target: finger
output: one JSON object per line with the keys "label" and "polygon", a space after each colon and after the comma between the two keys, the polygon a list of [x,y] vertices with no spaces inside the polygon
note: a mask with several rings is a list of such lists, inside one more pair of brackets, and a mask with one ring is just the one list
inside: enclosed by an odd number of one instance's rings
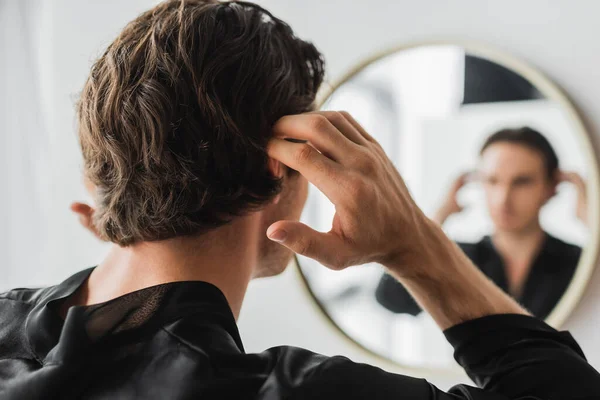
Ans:
{"label": "finger", "polygon": [[268,155],[302,174],[307,180],[313,184],[322,192],[335,204],[341,195],[339,188],[339,184],[342,179],[342,167],[316,150],[311,145],[304,143],[293,143],[283,139],[273,138],[269,143],[267,149]]}
{"label": "finger", "polygon": [[471,180],[475,178],[478,174],[478,172],[474,170],[470,170],[465,172],[460,176],[467,180]]}
{"label": "finger", "polygon": [[586,181],[577,173],[573,172],[572,174],[571,172],[571,182],[572,182],[580,189],[585,189],[586,187]]}
{"label": "finger", "polygon": [[453,183],[451,187],[452,187],[454,191],[458,191],[460,189],[464,186],[465,186],[467,182],[468,176],[467,174],[462,174],[456,178]]}
{"label": "finger", "polygon": [[270,226],[267,231],[267,237],[272,240],[281,244],[296,253],[313,259],[332,269],[340,269],[346,266],[339,256],[344,253],[344,244],[343,240],[333,233],[323,233],[315,230],[302,223],[295,221],[278,221]]}
{"label": "finger", "polygon": [[352,124],[355,128],[361,135],[366,140],[370,142],[380,144],[357,122],[351,115],[351,114],[345,111],[341,111],[340,113],[347,119],[350,124]]}
{"label": "finger", "polygon": [[356,128],[347,118],[344,114],[344,112],[330,111],[321,111],[317,112],[313,112],[323,115],[347,138],[356,144],[363,145],[368,142]]}
{"label": "finger", "polygon": [[566,182],[575,183],[576,179],[575,174],[570,172],[561,171],[559,174],[558,178],[559,182]]}
{"label": "finger", "polygon": [[348,153],[352,151],[351,142],[345,138],[343,134],[323,115],[318,113],[307,113],[303,114],[285,116],[276,122],[273,128],[274,136],[280,138],[291,138],[309,141],[316,149],[330,159],[340,162]]}

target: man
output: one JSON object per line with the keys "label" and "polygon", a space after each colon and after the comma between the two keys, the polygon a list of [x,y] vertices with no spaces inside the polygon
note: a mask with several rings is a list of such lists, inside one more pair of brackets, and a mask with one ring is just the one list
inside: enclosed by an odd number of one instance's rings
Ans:
{"label": "man", "polygon": [[[574,339],[531,317],[482,274],[415,205],[402,180],[379,145],[348,114],[309,112],[323,75],[321,56],[313,46],[294,37],[288,26],[254,4],[194,0],[163,2],[128,25],[93,67],[79,105],[80,133],[86,176],[95,196],[95,208],[76,205],[85,224],[93,216],[92,226],[99,236],[116,244],[98,267],[80,272],[59,285],[41,290],[18,289],[1,296],[0,394],[7,399],[101,398],[180,399],[281,399],[382,398],[445,399],[581,398],[600,393],[600,375],[588,364]],[[390,373],[340,357],[327,358],[299,348],[276,347],[259,354],[245,354],[235,322],[250,278],[272,275],[282,271],[294,252],[313,257],[334,270],[376,260],[389,268],[435,319],[456,348],[458,359],[483,389],[460,386],[447,395],[423,380]],[[331,231],[323,234],[297,222],[307,193],[307,179],[326,194],[337,207]],[[365,201],[371,205],[368,215],[362,208]]]}
{"label": "man", "polygon": [[[578,196],[577,216],[585,223],[587,205],[584,181],[578,174],[560,171],[558,158],[550,143],[541,133],[528,127],[513,129],[502,129],[487,138],[480,151],[480,164],[476,179],[482,183],[486,199],[486,206],[494,226],[492,234],[475,243],[458,243],[461,248],[480,269],[501,288],[537,317],[546,318],[558,303],[570,283],[579,261],[581,248],[554,237],[543,230],[540,224],[540,213],[543,207],[556,193],[556,186],[561,182],[571,182],[577,187]],[[419,314],[421,310],[404,287],[389,275],[384,275],[376,291],[376,296],[380,304],[392,311],[399,313]],[[432,219],[442,226],[448,217],[463,210],[457,200],[458,193],[473,174],[463,174],[453,184],[445,200]]]}

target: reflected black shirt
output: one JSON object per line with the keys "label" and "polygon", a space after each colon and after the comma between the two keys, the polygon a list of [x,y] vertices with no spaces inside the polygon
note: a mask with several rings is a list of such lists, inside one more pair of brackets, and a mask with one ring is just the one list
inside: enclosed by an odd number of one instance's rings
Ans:
{"label": "reflected black shirt", "polygon": [[245,353],[234,318],[224,296],[216,287],[204,282],[177,282],[150,287],[98,305],[71,307],[64,321],[57,314],[60,304],[80,286],[91,273],[91,269],[78,273],[59,285],[43,289],[16,289],[0,296],[0,399],[286,399],[403,399],[472,400],[589,398],[600,394],[600,376],[586,361],[580,348],[567,332],[558,332],[536,319],[520,315],[489,316],[461,324],[446,331],[446,336],[456,350],[456,357],[481,389],[460,384],[446,394],[424,380],[390,373],[368,365],[355,363],[344,357],[328,357],[295,347],[275,347],[258,354]]}
{"label": "reflected black shirt", "polygon": [[[520,295],[515,298],[519,303],[534,315],[542,319],[546,318],[559,301],[570,283],[578,264],[581,253],[581,248],[567,243],[546,233],[546,238],[542,247],[532,265]],[[504,263],[500,255],[496,250],[489,236],[485,236],[482,240],[476,243],[457,243],[475,265],[504,291],[509,294],[509,286],[505,271]],[[392,312],[418,315],[422,310],[408,292],[400,283],[388,274],[383,274],[375,293],[378,302]]]}

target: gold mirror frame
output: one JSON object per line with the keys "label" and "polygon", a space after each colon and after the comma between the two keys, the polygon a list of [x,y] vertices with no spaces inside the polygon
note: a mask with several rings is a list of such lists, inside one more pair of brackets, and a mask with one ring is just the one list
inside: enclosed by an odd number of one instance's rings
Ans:
{"label": "gold mirror frame", "polygon": [[[600,176],[598,160],[588,132],[576,108],[565,93],[553,82],[541,72],[518,58],[481,43],[460,41],[433,40],[408,43],[393,47],[370,56],[348,71],[333,85],[323,88],[318,94],[316,102],[319,110],[334,91],[368,66],[381,59],[398,52],[424,46],[434,46],[445,45],[462,47],[468,53],[494,62],[522,76],[534,85],[545,97],[558,103],[567,114],[583,153],[586,163],[590,168],[587,178],[588,213],[589,222],[588,231],[588,244],[584,247],[575,273],[570,284],[557,305],[545,321],[555,328],[560,328],[568,318],[581,299],[597,264],[600,240]],[[365,359],[389,371],[424,377],[430,376],[441,377],[450,377],[465,376],[461,368],[431,368],[408,366],[396,362],[367,348],[344,332],[329,315],[312,291],[306,278],[303,274],[297,256],[292,261],[295,266],[294,270],[316,311],[327,325],[331,326],[341,340],[347,343]]]}

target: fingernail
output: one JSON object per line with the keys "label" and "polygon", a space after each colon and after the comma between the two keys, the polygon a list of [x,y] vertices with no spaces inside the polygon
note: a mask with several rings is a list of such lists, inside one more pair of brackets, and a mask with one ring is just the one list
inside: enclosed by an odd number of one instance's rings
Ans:
{"label": "fingernail", "polygon": [[269,238],[274,241],[278,242],[282,242],[286,239],[287,235],[287,233],[283,230],[277,230],[269,235]]}

